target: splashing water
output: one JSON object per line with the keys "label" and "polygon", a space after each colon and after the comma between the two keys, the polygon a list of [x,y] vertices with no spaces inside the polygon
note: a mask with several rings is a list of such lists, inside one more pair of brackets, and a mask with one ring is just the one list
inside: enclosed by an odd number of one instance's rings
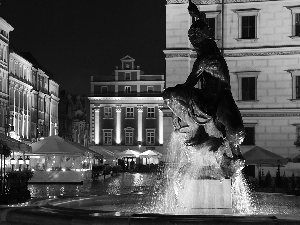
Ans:
{"label": "splashing water", "polygon": [[[253,214],[255,210],[253,205],[253,201],[246,181],[241,172],[236,173],[234,177],[226,182],[223,182],[222,172],[219,165],[220,157],[219,153],[210,151],[210,147],[205,145],[199,146],[186,146],[184,143],[185,138],[184,134],[177,132],[173,132],[169,141],[166,167],[162,177],[155,185],[152,193],[150,204],[144,208],[143,212],[175,214],[194,214],[195,212],[191,210],[191,205],[212,205],[216,199],[206,199],[209,198],[218,198],[225,201],[230,202],[231,213],[236,214]],[[218,196],[219,191],[223,188],[226,183],[231,183],[231,188],[225,189],[222,196]],[[203,185],[208,179],[211,186]],[[206,193],[199,193],[206,190]],[[204,211],[198,213],[203,214]],[[220,186],[219,189],[215,186]],[[204,179],[206,181],[201,183]],[[200,186],[202,189],[198,190]]]}

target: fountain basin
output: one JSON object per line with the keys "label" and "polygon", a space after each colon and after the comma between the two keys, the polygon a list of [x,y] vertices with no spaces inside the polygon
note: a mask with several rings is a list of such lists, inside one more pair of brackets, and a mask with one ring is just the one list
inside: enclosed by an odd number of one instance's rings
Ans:
{"label": "fountain basin", "polygon": [[[46,224],[62,224],[67,225],[92,224],[96,225],[109,224],[132,225],[142,225],[175,224],[179,225],[194,224],[267,224],[300,224],[300,218],[284,216],[256,215],[177,215],[150,213],[138,213],[130,211],[131,206],[136,206],[135,202],[140,199],[143,195],[137,195],[137,198],[128,199],[129,196],[121,196],[107,196],[81,197],[63,199],[47,200],[36,202],[36,205],[32,204],[26,207],[17,207],[1,208],[0,211],[1,224],[12,224],[16,225],[27,224],[35,225]],[[123,212],[113,210],[115,205],[119,209],[127,209]]]}

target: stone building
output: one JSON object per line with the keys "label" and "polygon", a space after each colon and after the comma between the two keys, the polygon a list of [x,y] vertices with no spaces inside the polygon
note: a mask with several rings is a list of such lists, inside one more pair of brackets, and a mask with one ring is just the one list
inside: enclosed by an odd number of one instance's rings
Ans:
{"label": "stone building", "polygon": [[8,128],[7,119],[9,118],[8,107],[9,95],[8,80],[8,76],[9,48],[9,33],[15,29],[3,19],[0,16],[0,71],[0,132],[1,134],[5,134],[7,132]]}
{"label": "stone building", "polygon": [[30,53],[18,53],[12,50],[11,49],[9,56],[9,97],[10,123],[13,128],[10,133],[14,138],[32,142],[38,140],[39,138],[57,134],[58,124],[58,105],[59,99],[58,94],[59,88],[59,84],[55,82],[49,72],[45,72]]}
{"label": "stone building", "polygon": [[144,151],[149,149],[163,151],[163,115],[161,110],[163,103],[161,93],[164,87],[164,75],[146,75],[139,67],[135,65],[135,59],[127,55],[121,59],[121,67],[117,66],[111,76],[91,76],[91,83],[90,112],[90,119],[91,123],[90,130],[91,141],[94,146],[90,147],[96,150],[98,147],[102,146],[111,151],[120,151],[128,149]]}
{"label": "stone building", "polygon": [[[210,27],[211,37],[215,39],[218,46],[223,53],[229,67],[232,92],[242,115],[246,131],[246,137],[242,146],[243,153],[257,145],[285,157],[290,157],[299,152],[300,140],[300,91],[300,0],[279,0],[275,1],[265,0],[224,0],[224,6],[220,0],[193,0],[201,10],[206,13],[207,21]],[[190,72],[196,57],[193,47],[189,41],[187,34],[192,21],[187,9],[188,5],[188,0],[167,0],[166,9],[166,48],[165,52],[166,66],[166,86],[170,87],[185,81]],[[164,115],[166,131],[172,130],[171,123],[170,112],[166,109]]]}

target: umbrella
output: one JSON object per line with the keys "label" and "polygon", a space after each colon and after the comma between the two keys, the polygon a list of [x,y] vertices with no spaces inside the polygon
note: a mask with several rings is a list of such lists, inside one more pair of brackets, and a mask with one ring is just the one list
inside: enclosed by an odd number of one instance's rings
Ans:
{"label": "umbrella", "polygon": [[73,142],[68,141],[58,136],[53,135],[53,136],[46,137],[45,139],[41,140],[30,145],[32,148],[32,152],[35,154],[79,154],[84,155],[84,153],[89,152],[97,154],[95,155],[100,155],[100,154]]}
{"label": "umbrella", "polygon": [[243,155],[246,160],[246,164],[251,165],[249,164],[262,165],[270,165],[274,166],[283,165],[287,164],[288,160],[285,158],[272,152],[262,148],[258,146],[256,146],[248,151],[244,154]]}
{"label": "umbrella", "polygon": [[144,152],[139,155],[139,156],[143,158],[144,157],[154,157],[152,156],[161,157],[162,155],[162,154],[156,151],[152,150],[148,150]]}
{"label": "umbrella", "polygon": [[140,152],[133,150],[127,149],[129,150],[125,150],[117,154],[121,157],[138,157],[140,154]]}

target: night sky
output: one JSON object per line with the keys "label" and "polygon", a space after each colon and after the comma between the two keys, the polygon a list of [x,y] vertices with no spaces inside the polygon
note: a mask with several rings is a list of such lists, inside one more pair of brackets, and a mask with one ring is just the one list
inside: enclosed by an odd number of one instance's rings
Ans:
{"label": "night sky", "polygon": [[60,89],[76,94],[90,95],[90,75],[111,75],[116,65],[120,65],[120,59],[127,55],[136,59],[136,65],[140,65],[145,74],[163,74],[165,70],[165,63],[163,51],[165,47],[165,0],[159,0],[36,0],[0,0],[0,16],[10,24],[15,29],[10,34],[10,47],[17,52],[31,52],[41,66],[52,73],[55,79],[60,85]]}

